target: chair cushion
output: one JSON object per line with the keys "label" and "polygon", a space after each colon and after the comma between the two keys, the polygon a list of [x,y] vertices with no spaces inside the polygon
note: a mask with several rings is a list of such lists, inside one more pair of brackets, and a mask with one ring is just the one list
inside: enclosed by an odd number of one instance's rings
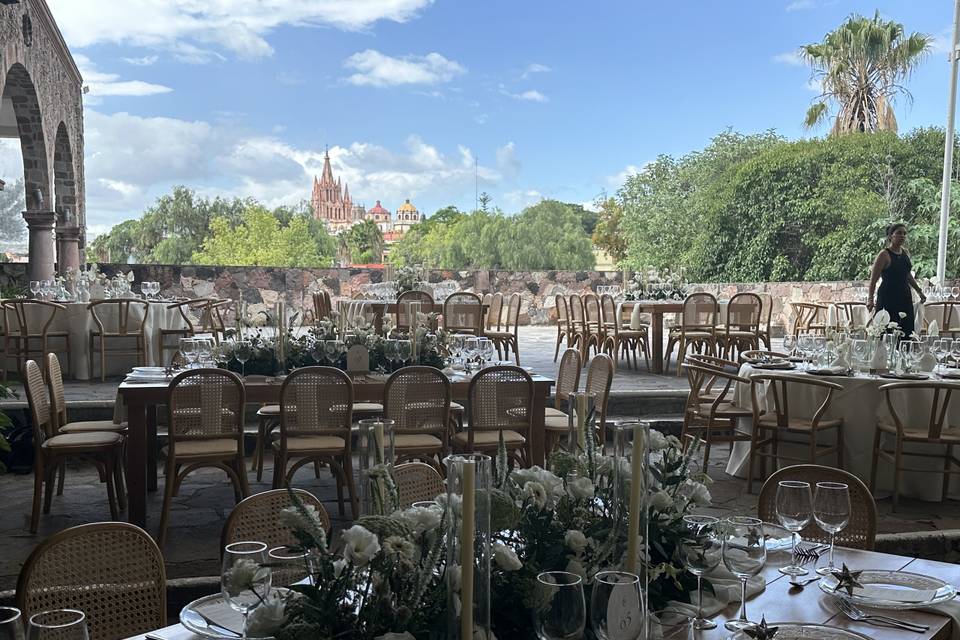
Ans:
{"label": "chair cushion", "polygon": [[[721,418],[725,418],[748,417],[753,415],[751,409],[738,407],[729,402],[722,401],[718,404],[713,416]],[[704,417],[709,417],[713,404],[710,402],[698,404],[697,412]]]}
{"label": "chair cushion", "polygon": [[[943,428],[939,440],[931,440],[928,436],[928,430],[927,426],[919,427],[904,426],[904,440],[910,440],[930,442],[956,443],[960,442],[960,427],[951,425]],[[885,422],[880,422],[877,426],[881,431],[893,434],[897,433],[896,426]]]}
{"label": "chair cushion", "polygon": [[[312,435],[310,436],[292,436],[287,438],[287,448],[288,452],[301,452],[316,451],[339,452],[344,450],[346,445],[344,439],[338,436],[320,435]],[[280,441],[275,441],[272,446],[276,449],[280,449]]]}
{"label": "chair cushion", "polygon": [[236,439],[224,438],[210,438],[212,439],[194,440],[184,440],[176,442],[174,449],[176,458],[220,456],[227,458],[238,455],[238,445]]}
{"label": "chair cushion", "polygon": [[567,414],[563,411],[553,407],[547,407],[545,410],[545,416],[549,418],[550,417],[562,417],[566,420]]}
{"label": "chair cushion", "polygon": [[269,417],[278,416],[281,414],[281,408],[279,404],[268,404],[259,408],[257,412],[257,416],[271,416]]}
{"label": "chair cushion", "polygon": [[395,449],[440,450],[443,446],[441,440],[435,436],[430,434],[413,434],[395,433],[394,442]]}
{"label": "chair cushion", "polygon": [[561,416],[546,416],[544,423],[545,429],[549,431],[561,431],[566,432],[569,428],[569,420],[567,415]]}
{"label": "chair cushion", "polygon": [[361,413],[382,414],[384,408],[382,404],[370,402],[355,402],[353,405],[353,413],[356,414]]}
{"label": "chair cushion", "polygon": [[[497,446],[499,442],[499,431],[474,431],[474,446]],[[525,444],[526,440],[520,433],[512,430],[503,430],[503,435],[504,443],[508,446],[512,445],[516,446]],[[466,431],[455,434],[452,439],[456,445],[467,446],[468,442],[468,433]]]}
{"label": "chair cushion", "polygon": [[43,447],[49,449],[66,450],[75,449],[79,450],[105,448],[122,443],[123,438],[120,434],[102,431],[94,431],[81,433],[62,434],[49,438],[43,442]]}
{"label": "chair cushion", "polygon": [[[760,426],[766,429],[784,429],[792,431],[811,431],[811,426],[810,419],[793,418],[789,419],[787,425],[782,427],[778,425],[775,417],[770,417],[766,418],[762,418],[757,422]],[[818,429],[835,428],[842,426],[842,420],[822,420],[818,424]]]}
{"label": "chair cushion", "polygon": [[[706,339],[715,337],[714,333],[710,331],[698,331],[692,330],[683,332],[687,339]],[[678,335],[682,334],[678,329],[677,334]]]}
{"label": "chair cushion", "polygon": [[62,434],[78,433],[97,432],[119,432],[126,431],[127,427],[126,423],[117,424],[109,420],[101,421],[83,421],[71,422],[61,427],[59,431]]}
{"label": "chair cushion", "polygon": [[450,408],[451,412],[460,413],[464,413],[465,409],[464,405],[456,402],[451,401]]}

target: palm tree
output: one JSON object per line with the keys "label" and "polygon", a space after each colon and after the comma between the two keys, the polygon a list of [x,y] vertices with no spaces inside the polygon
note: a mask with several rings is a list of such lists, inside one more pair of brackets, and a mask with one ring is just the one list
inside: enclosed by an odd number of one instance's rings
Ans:
{"label": "palm tree", "polygon": [[365,220],[352,226],[348,233],[348,244],[355,260],[365,253],[373,256],[378,262],[382,259],[384,240],[382,233],[376,223],[371,220]]}
{"label": "palm tree", "polygon": [[838,29],[827,34],[822,42],[801,46],[800,55],[813,68],[813,77],[818,81],[823,92],[807,112],[805,124],[808,128],[820,123],[828,114],[828,99],[836,102],[839,108],[831,133],[872,132],[883,130],[897,131],[897,124],[892,105],[893,97],[900,92],[911,98],[908,91],[900,84],[919,64],[930,49],[932,41],[930,36],[916,32],[906,36],[902,24],[891,21],[882,21],[878,10],[872,20],[853,13]]}

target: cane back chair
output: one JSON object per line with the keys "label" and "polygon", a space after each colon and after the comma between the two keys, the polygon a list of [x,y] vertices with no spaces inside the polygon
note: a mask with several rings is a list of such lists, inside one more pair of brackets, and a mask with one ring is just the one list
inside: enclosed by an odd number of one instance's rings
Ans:
{"label": "cane back chair", "polygon": [[396,462],[420,459],[439,469],[442,460],[447,454],[447,429],[450,419],[451,388],[449,379],[437,368],[424,366],[412,366],[402,368],[391,375],[385,384],[384,395],[384,418],[394,420],[394,447]]}
{"label": "cane back chair", "polygon": [[669,363],[674,346],[678,348],[677,363],[677,376],[682,374],[681,364],[685,361],[688,351],[713,355],[717,354],[717,340],[716,329],[719,306],[715,297],[711,293],[699,292],[688,295],[683,304],[679,325],[670,330],[666,352],[665,373],[669,371]]}
{"label": "cane back chair", "polygon": [[404,509],[416,502],[434,501],[444,490],[443,479],[437,469],[427,464],[416,462],[408,462],[396,466],[393,470],[393,475],[399,496],[400,509]]}
{"label": "cane back chair", "polygon": [[456,292],[447,297],[443,305],[443,320],[445,330],[452,333],[475,335],[481,335],[483,323],[483,310],[481,298],[472,292]]}
{"label": "cane back chair", "polygon": [[529,436],[532,421],[533,383],[529,374],[517,366],[495,366],[479,371],[471,380],[468,393],[469,426],[451,438],[453,451],[457,453],[492,452],[497,451],[501,435],[510,457],[523,464],[530,459]]}

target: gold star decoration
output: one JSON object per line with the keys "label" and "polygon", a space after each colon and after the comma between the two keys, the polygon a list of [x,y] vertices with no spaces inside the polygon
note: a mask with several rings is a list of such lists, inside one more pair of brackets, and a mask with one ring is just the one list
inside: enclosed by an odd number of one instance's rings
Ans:
{"label": "gold star decoration", "polygon": [[863,571],[851,571],[844,562],[840,571],[835,570],[831,573],[838,581],[832,592],[835,593],[840,590],[846,590],[848,595],[852,597],[854,588],[863,588],[863,586],[858,580]]}
{"label": "gold star decoration", "polygon": [[779,627],[768,627],[764,616],[759,624],[751,628],[744,629],[744,633],[754,640],[773,640],[778,632]]}

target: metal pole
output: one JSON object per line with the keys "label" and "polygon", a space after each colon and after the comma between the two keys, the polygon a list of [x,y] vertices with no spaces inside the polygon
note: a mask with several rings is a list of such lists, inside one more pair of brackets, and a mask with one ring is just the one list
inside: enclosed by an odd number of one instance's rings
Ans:
{"label": "metal pole", "polygon": [[955,19],[952,46],[950,52],[950,61],[951,71],[948,113],[945,140],[943,178],[937,266],[937,278],[942,287],[945,279],[948,226],[950,209],[954,143],[954,128],[956,104],[958,59],[958,44],[960,44],[960,0],[956,0],[955,9]]}

